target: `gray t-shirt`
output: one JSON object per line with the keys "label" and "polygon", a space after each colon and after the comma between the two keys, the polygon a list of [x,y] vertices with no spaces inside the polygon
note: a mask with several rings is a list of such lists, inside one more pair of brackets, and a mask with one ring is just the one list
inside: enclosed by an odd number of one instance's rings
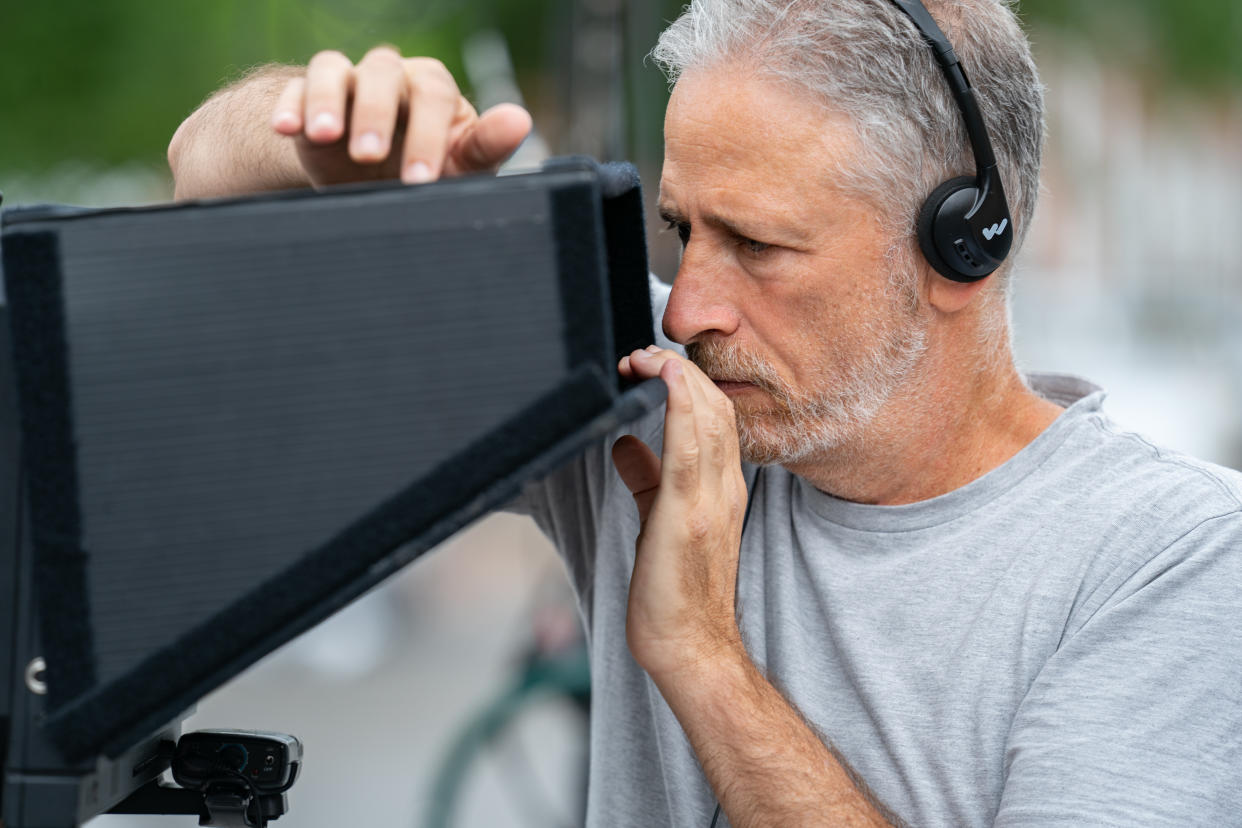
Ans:
{"label": "gray t-shirt", "polygon": [[[1078,379],[1044,375],[1030,378],[1037,392],[1069,409],[1018,456],[969,485],[933,500],[897,507],[866,506],[835,499],[778,467],[747,468],[754,502],[739,554],[738,613],[747,651],[758,666],[894,813],[914,826],[1242,826],[1242,475],[1154,447],[1116,427],[1100,409],[1103,393]],[[593,679],[588,826],[708,826],[716,802],[685,736],[657,689],[628,653],[625,636],[626,601],[638,523],[632,499],[610,464],[609,442],[526,490],[518,508],[531,514],[564,555],[587,622]],[[663,412],[656,412],[631,429],[659,451]]]}

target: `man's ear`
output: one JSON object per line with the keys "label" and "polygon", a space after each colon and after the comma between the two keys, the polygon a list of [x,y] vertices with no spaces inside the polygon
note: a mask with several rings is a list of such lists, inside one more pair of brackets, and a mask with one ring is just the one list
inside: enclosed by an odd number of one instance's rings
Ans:
{"label": "man's ear", "polygon": [[941,275],[928,265],[923,276],[926,280],[928,301],[931,306],[943,314],[954,314],[969,306],[994,277],[990,276],[974,282],[964,283],[951,280]]}

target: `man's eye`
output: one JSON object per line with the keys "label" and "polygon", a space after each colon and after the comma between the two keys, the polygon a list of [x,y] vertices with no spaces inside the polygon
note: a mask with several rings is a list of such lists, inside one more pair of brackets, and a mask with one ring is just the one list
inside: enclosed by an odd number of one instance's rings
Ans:
{"label": "man's eye", "polygon": [[771,248],[770,244],[743,237],[738,241],[749,253],[758,255],[763,253]]}
{"label": "man's eye", "polygon": [[677,222],[670,220],[667,223],[667,229],[676,231],[683,247],[688,243],[690,236],[690,226],[688,222]]}

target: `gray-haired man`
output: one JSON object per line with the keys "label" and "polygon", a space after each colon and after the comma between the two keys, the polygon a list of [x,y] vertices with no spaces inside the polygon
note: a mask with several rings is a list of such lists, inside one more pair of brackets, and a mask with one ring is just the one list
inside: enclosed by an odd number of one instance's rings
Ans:
{"label": "gray-haired man", "polygon": [[[668,344],[623,359],[621,373],[667,381],[668,409],[525,492],[521,503],[563,551],[589,627],[594,687],[589,825],[858,825],[1234,825],[1242,812],[1242,612],[1242,476],[1161,450],[1117,429],[1100,410],[1101,392],[1069,377],[1018,375],[1009,347],[1006,287],[1009,265],[980,282],[953,282],[928,267],[913,231],[922,201],[943,180],[975,170],[959,110],[921,35],[890,0],[696,0],[662,37],[654,54],[676,80],[666,119],[660,210],[685,243],[672,291],[659,294]],[[184,123],[169,150],[181,197],[399,174],[408,182],[495,166],[530,129],[526,113],[507,107],[477,116],[439,64],[375,49],[356,66],[337,53],[318,54],[307,71],[270,70],[220,94]],[[1016,252],[1035,208],[1042,141],[1042,96],[1027,42],[1007,5],[996,0],[940,0],[926,4],[951,39],[976,88],[1012,208]]]}

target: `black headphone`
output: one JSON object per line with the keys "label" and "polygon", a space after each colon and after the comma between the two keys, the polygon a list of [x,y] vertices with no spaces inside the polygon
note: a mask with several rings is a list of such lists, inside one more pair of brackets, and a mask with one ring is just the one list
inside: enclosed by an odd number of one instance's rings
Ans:
{"label": "black headphone", "polygon": [[933,190],[921,209],[917,224],[917,234],[923,254],[936,271],[950,280],[968,283],[986,278],[1002,264],[1012,245],[1014,228],[988,133],[970,84],[948,39],[920,0],[891,0],[912,21],[932,50],[962,113],[977,168],[976,177],[963,176],[946,181]]}

